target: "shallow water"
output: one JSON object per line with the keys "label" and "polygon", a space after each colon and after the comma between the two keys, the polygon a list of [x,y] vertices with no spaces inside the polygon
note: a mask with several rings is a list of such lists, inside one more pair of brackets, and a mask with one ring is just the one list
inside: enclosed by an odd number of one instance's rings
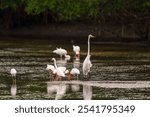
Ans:
{"label": "shallow water", "polygon": [[[26,40],[16,39],[14,40],[0,40],[0,99],[50,99],[114,99],[150,99],[150,48],[146,45],[135,44],[137,45],[112,44],[98,43],[92,42],[91,47],[91,60],[93,65],[90,73],[87,79],[84,78],[82,74],[82,63],[86,55],[87,49],[87,44],[74,43],[81,47],[81,60],[76,60],[72,51],[72,43],[62,41],[62,42],[46,40],[32,40],[28,39]],[[53,64],[51,60],[54,56],[57,60],[58,66],[66,66],[68,70],[74,66],[79,68],[81,72],[79,76],[79,81],[75,78],[70,81],[65,80],[67,79],[62,79],[62,81],[50,81],[49,74],[46,70],[46,64]],[[71,60],[66,60],[62,59],[62,61],[58,55],[51,53],[57,47],[61,47],[67,49],[69,55],[71,55]],[[17,75],[16,82],[12,80],[10,73],[10,68],[15,68],[17,71]]]}

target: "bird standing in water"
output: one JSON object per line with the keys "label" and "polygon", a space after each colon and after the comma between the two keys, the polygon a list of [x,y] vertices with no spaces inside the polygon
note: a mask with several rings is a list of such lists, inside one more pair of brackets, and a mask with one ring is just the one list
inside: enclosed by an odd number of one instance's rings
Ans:
{"label": "bird standing in water", "polygon": [[15,68],[12,68],[10,71],[10,73],[13,79],[17,77],[16,76],[17,72]]}
{"label": "bird standing in water", "polygon": [[82,67],[83,71],[83,75],[87,77],[87,76],[90,71],[90,69],[92,66],[90,59],[91,55],[90,54],[90,38],[95,38],[93,35],[89,34],[88,39],[88,50],[87,55],[83,63],[83,69]]}
{"label": "bird standing in water", "polygon": [[[58,80],[60,76],[61,77],[65,77],[65,73],[64,73],[66,69],[65,67],[57,67],[56,63],[56,59],[54,58],[52,58],[52,61],[54,61],[54,65],[56,70],[56,80]],[[64,69],[64,70],[63,71],[63,69]]]}
{"label": "bird standing in water", "polygon": [[73,50],[75,53],[75,58],[81,59],[80,58],[80,47],[78,46],[73,45]]}

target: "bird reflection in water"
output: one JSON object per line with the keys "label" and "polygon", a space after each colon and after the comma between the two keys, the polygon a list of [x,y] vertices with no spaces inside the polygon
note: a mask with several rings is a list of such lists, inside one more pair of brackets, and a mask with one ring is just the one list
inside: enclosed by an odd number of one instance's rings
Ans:
{"label": "bird reflection in water", "polygon": [[73,62],[73,67],[76,68],[80,68],[80,59],[76,58],[75,58]]}
{"label": "bird reflection in water", "polygon": [[66,92],[68,88],[68,85],[64,84],[57,84],[47,83],[47,93],[51,96],[56,93],[55,97],[55,101],[56,100],[62,99]]}
{"label": "bird reflection in water", "polygon": [[83,84],[83,99],[86,100],[91,100],[92,98],[92,86],[91,86],[87,83],[88,84]]}
{"label": "bird reflection in water", "polygon": [[16,79],[13,79],[12,82],[11,90],[11,94],[14,98],[15,95],[16,97],[17,91]]}
{"label": "bird reflection in water", "polygon": [[60,84],[58,87],[56,94],[55,100],[62,99],[67,90],[67,88],[68,86],[64,84]]}
{"label": "bird reflection in water", "polygon": [[76,92],[80,90],[80,85],[76,84],[72,84],[71,86],[71,90],[74,92]]}
{"label": "bird reflection in water", "polygon": [[64,98],[64,95],[67,94],[68,91],[77,92],[79,92],[82,85],[83,89],[83,99],[86,100],[91,100],[92,98],[92,87],[90,83],[91,82],[76,81],[63,81],[59,82],[55,81],[53,82],[47,82],[47,92],[51,97],[54,96],[55,96],[55,100],[61,99]]}

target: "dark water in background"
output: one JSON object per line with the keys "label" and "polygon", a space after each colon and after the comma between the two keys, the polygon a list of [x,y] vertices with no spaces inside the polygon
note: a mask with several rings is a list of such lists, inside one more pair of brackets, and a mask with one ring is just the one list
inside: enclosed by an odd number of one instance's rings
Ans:
{"label": "dark water in background", "polygon": [[[29,39],[25,40],[0,40],[0,99],[99,99],[150,99],[150,49],[147,45],[135,44],[128,44],[130,45],[123,44],[116,44],[112,43],[107,44],[103,43],[91,43],[91,59],[93,66],[90,73],[89,78],[85,80],[82,74],[82,63],[86,55],[87,49],[87,43],[83,44],[75,43],[81,47],[81,57],[80,61],[74,59],[74,54],[72,50],[72,43],[68,42],[55,40],[51,41],[47,40],[31,40]],[[54,56],[58,61],[58,65],[63,63],[69,70],[74,66],[78,66],[81,72],[81,74],[78,81],[75,80],[71,81],[50,81],[49,74],[46,70],[46,64],[53,64],[51,60]],[[57,47],[61,47],[67,49],[68,53],[72,58],[68,61],[64,60],[60,60],[58,55],[51,53]],[[10,73],[10,68],[14,68],[18,71],[16,82],[17,83],[13,82]]]}

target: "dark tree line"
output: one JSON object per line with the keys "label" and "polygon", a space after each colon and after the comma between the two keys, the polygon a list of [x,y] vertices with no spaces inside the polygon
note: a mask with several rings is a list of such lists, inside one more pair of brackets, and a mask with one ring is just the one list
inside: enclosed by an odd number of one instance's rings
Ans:
{"label": "dark tree line", "polygon": [[77,21],[81,22],[88,21],[95,23],[98,23],[97,28],[99,35],[102,35],[104,30],[103,27],[110,22],[118,25],[121,26],[120,36],[123,36],[127,25],[128,25],[133,28],[135,34],[139,35],[142,38],[148,39],[149,38],[150,16],[150,0],[0,0],[0,26],[7,29],[23,26],[30,26],[36,24],[48,24],[53,23],[68,22]]}

